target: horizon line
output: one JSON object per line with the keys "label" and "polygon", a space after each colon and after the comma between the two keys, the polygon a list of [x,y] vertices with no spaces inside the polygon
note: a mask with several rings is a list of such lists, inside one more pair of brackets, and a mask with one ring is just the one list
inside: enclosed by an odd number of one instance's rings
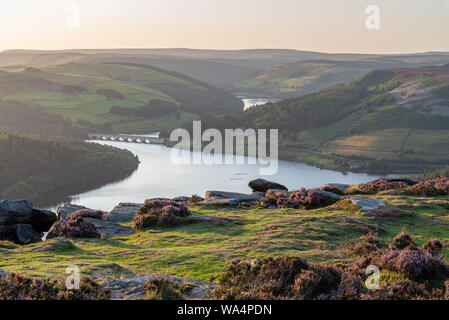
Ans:
{"label": "horizon line", "polygon": [[98,47],[96,48],[81,48],[59,49],[25,49],[23,48],[7,49],[0,50],[0,53],[4,53],[17,51],[30,52],[34,51],[39,52],[64,52],[98,50],[169,50],[181,50],[204,51],[227,51],[231,52],[246,51],[261,51],[265,50],[280,51],[288,51],[305,52],[326,54],[333,55],[399,55],[430,54],[449,53],[449,51],[439,50],[414,51],[387,53],[371,52],[370,53],[364,52],[336,52],[322,51],[306,50],[287,48],[265,48],[261,47],[257,48],[225,49],[218,49],[179,47],[108,47]]}

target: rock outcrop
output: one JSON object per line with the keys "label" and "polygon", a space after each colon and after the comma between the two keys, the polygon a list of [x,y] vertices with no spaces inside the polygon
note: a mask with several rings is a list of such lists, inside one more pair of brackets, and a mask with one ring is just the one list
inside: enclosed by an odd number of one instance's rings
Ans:
{"label": "rock outcrop", "polygon": [[13,224],[15,225],[0,226],[0,240],[8,240],[18,244],[24,245],[32,243],[40,242],[41,240],[40,234],[36,232],[32,225],[28,224]]}
{"label": "rock outcrop", "polygon": [[128,222],[132,221],[137,213],[143,205],[144,204],[132,203],[120,203],[120,204],[113,208],[110,212],[106,214],[104,220],[114,222]]}
{"label": "rock outcrop", "polygon": [[123,226],[119,224],[114,222],[95,219],[90,218],[86,218],[86,220],[94,225],[100,233],[106,236],[111,237],[125,237],[134,234],[134,229],[130,227]]}
{"label": "rock outcrop", "polygon": [[231,198],[232,199],[214,198],[213,199],[209,199],[196,203],[199,205],[210,205],[229,206],[236,206],[240,203],[238,200]]}
{"label": "rock outcrop", "polygon": [[28,224],[31,223],[31,215],[33,208],[31,201],[22,200],[18,200],[12,201],[8,200],[0,201],[0,225],[12,225],[22,223]]}
{"label": "rock outcrop", "polygon": [[38,233],[40,233],[47,232],[51,227],[57,220],[57,214],[49,210],[48,210],[33,208],[31,214],[31,223],[30,223],[35,229]]}
{"label": "rock outcrop", "polygon": [[32,225],[26,224],[18,224],[13,226],[13,230],[15,234],[15,240],[14,242],[26,245],[27,244],[39,242],[41,241],[41,236],[36,231]]}
{"label": "rock outcrop", "polygon": [[82,217],[72,217],[68,216],[66,220],[62,219],[55,222],[47,234],[46,239],[53,239],[59,237],[65,237],[70,239],[83,238],[100,238],[101,234],[95,225],[94,225]]}
{"label": "rock outcrop", "polygon": [[102,286],[110,290],[110,300],[133,300],[145,298],[146,294],[143,287],[146,282],[153,279],[163,277],[181,285],[185,284],[189,286],[189,289],[186,293],[187,297],[191,299],[203,299],[211,289],[215,289],[218,285],[194,280],[189,280],[167,276],[163,276],[156,274],[143,274],[137,275],[133,274],[129,274],[117,279],[110,278],[104,279]]}
{"label": "rock outcrop", "polygon": [[263,198],[265,194],[257,192],[252,194],[246,194],[229,192],[221,191],[207,191],[205,195],[205,200],[199,204],[203,204],[207,203],[210,204],[215,201],[219,200],[217,203],[221,200],[227,200],[228,204],[237,204],[241,202],[253,202],[258,201]]}
{"label": "rock outcrop", "polygon": [[343,195],[345,192],[351,185],[347,184],[335,183],[329,183],[320,188],[322,189],[321,190],[327,191]]}
{"label": "rock outcrop", "polygon": [[376,210],[386,205],[387,204],[383,202],[378,200],[373,199],[357,198],[351,197],[350,200],[353,204],[358,206],[364,211]]}
{"label": "rock outcrop", "polygon": [[0,240],[9,240],[22,245],[41,241],[41,233],[48,231],[53,224],[57,219],[57,215],[52,211],[33,208],[32,202],[25,200],[4,200],[0,202]]}
{"label": "rock outcrop", "polygon": [[[47,235],[47,239],[64,236],[57,230],[70,228],[71,223],[76,228],[79,226],[69,222],[76,216],[82,217],[85,222],[86,226],[90,225],[101,234],[110,237],[117,237],[128,236],[134,233],[133,228],[120,225],[120,222],[131,222],[142,205],[141,204],[121,203],[110,212],[104,214],[102,211],[94,210],[78,205],[66,204],[58,209],[58,214],[60,218],[52,227]],[[76,234],[76,232],[71,234]]]}
{"label": "rock outcrop", "polygon": [[0,278],[4,278],[8,276],[9,274],[10,273],[5,270],[1,268],[0,269]]}
{"label": "rock outcrop", "polygon": [[190,198],[185,196],[179,196],[181,197],[176,197],[171,200],[178,202],[182,202],[186,203],[188,202]]}
{"label": "rock outcrop", "polygon": [[342,196],[334,193],[322,190],[316,190],[313,192],[320,195],[324,198],[328,200],[330,201],[328,202],[336,202],[342,199]]}
{"label": "rock outcrop", "polygon": [[68,204],[64,204],[64,205],[58,208],[57,210],[57,214],[58,220],[67,220],[67,215],[71,213],[73,213],[79,210],[85,209],[89,209],[85,207],[80,205]]}
{"label": "rock outcrop", "polygon": [[269,190],[269,189],[273,189],[288,190],[286,187],[278,183],[269,181],[264,179],[257,179],[249,182],[248,186],[255,192],[265,192]]}

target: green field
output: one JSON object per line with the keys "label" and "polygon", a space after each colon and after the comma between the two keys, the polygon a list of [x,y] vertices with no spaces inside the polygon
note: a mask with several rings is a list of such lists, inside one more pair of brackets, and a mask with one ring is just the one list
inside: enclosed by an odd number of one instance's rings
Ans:
{"label": "green field", "polygon": [[[241,108],[241,101],[219,89],[208,86],[185,76],[146,66],[109,64],[69,63],[69,64],[37,68],[17,69],[12,72],[1,71],[0,76],[0,84],[4,84],[0,89],[0,99],[7,101],[18,101],[31,105],[39,105],[51,113],[57,114],[77,124],[87,122],[92,126],[100,125],[114,131],[127,133],[129,128],[133,132],[149,132],[163,128],[171,128],[186,120],[199,119],[204,114],[212,114],[222,112],[227,108],[231,111]],[[152,101],[163,101],[168,102],[178,107],[177,115],[170,112],[163,116],[144,118],[140,116],[119,115],[111,112],[111,108],[115,106],[126,108],[141,108]],[[103,89],[110,90],[122,95],[123,99],[116,97],[108,97],[96,92]],[[63,91],[66,86],[79,86],[85,89],[84,91],[69,92]],[[176,116],[176,121],[172,120]]]}

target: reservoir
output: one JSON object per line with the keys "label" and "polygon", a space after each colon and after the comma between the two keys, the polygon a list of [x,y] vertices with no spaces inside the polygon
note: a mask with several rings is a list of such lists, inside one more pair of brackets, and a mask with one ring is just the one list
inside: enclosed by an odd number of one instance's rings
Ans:
{"label": "reservoir", "polygon": [[204,197],[205,192],[209,190],[215,190],[245,193],[251,193],[248,182],[257,178],[262,178],[283,184],[291,190],[303,187],[308,188],[319,187],[327,183],[337,183],[356,184],[368,182],[380,177],[363,173],[343,173],[336,171],[321,169],[301,163],[285,161],[279,161],[278,172],[272,176],[259,176],[259,165],[248,164],[248,160],[243,164],[224,165],[188,164],[173,164],[170,158],[171,148],[161,145],[142,144],[113,141],[95,141],[98,143],[128,150],[139,157],[141,162],[138,169],[129,177],[118,182],[102,186],[94,190],[56,200],[51,205],[42,203],[38,205],[55,209],[59,203],[68,202],[82,205],[93,209],[110,210],[120,202],[131,202],[142,203],[146,199],[159,197],[170,198],[181,196],[190,196],[194,194]]}

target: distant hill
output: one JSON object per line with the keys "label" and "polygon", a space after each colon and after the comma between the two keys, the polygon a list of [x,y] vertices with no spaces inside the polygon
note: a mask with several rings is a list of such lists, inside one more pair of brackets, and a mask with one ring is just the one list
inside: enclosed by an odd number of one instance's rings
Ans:
{"label": "distant hill", "polygon": [[296,97],[331,87],[348,83],[355,80],[373,70],[391,68],[406,68],[430,65],[440,65],[449,63],[449,54],[438,54],[430,55],[402,56],[367,58],[356,60],[343,61],[329,60],[310,60],[281,64],[258,72],[244,79],[239,80],[230,85],[227,90],[236,95],[252,97],[277,98],[283,98]]}
{"label": "distant hill", "polygon": [[[71,62],[95,63],[102,62],[115,62],[134,63],[150,65],[167,70],[181,73],[210,85],[231,89],[233,93],[261,94],[257,78],[263,74],[267,75],[271,73],[271,68],[281,69],[284,64],[295,63],[286,67],[287,74],[283,75],[281,71],[272,75],[273,82],[280,82],[279,88],[284,89],[280,95],[276,87],[264,86],[265,90],[264,94],[274,97],[289,97],[295,95],[291,89],[295,87],[300,95],[315,90],[325,88],[329,83],[334,84],[343,82],[325,78],[326,74],[330,73],[329,77],[354,80],[363,72],[367,72],[375,69],[395,67],[410,67],[424,65],[435,65],[449,62],[449,53],[434,52],[399,55],[360,54],[333,54],[317,52],[282,49],[215,50],[207,50],[178,48],[166,49],[80,49],[49,51],[29,50],[9,50],[0,52],[0,66],[45,66],[63,64]],[[375,62],[379,59],[383,59],[379,63],[370,67],[356,66],[355,70],[349,70],[350,75],[340,72],[338,66],[325,66],[321,68],[313,68],[314,75],[310,78],[299,80],[294,77],[288,82],[290,75],[287,68],[297,69],[294,73],[310,70],[310,67],[294,66],[300,62],[310,60],[343,61],[359,61],[367,64]],[[397,64],[401,62],[405,62],[411,65]],[[271,75],[266,81],[271,82]],[[321,78],[324,84],[320,86]],[[310,81],[310,88],[306,87]]]}
{"label": "distant hill", "polygon": [[83,59],[87,62],[97,62],[104,63],[111,62],[134,63],[149,65],[158,67],[170,71],[181,73],[208,84],[222,88],[226,88],[234,82],[247,77],[260,70],[258,67],[251,66],[244,63],[239,63],[242,61],[227,61],[229,60],[218,61],[178,57],[143,55],[115,55],[108,57],[103,54],[95,54]]}
{"label": "distant hill", "polygon": [[286,159],[307,161],[311,163],[331,168],[362,170],[386,170],[397,169],[414,171],[449,163],[449,64],[442,67],[400,68],[372,71],[365,76],[349,84],[335,88],[327,89],[297,98],[288,99],[228,115],[218,116],[202,127],[235,128],[278,128],[281,132],[281,156]]}
{"label": "distant hill", "polygon": [[[146,132],[176,127],[184,121],[243,109],[242,101],[220,89],[206,84],[181,74],[146,65],[131,64],[70,63],[45,67],[9,68],[5,71],[0,71],[0,99],[7,101],[18,101],[31,106],[39,105],[42,110],[69,120],[75,125],[81,128],[86,127],[101,126],[108,130],[129,133]],[[112,112],[113,107],[128,108],[141,108],[148,105],[157,110],[157,117],[136,116],[133,112],[119,114]],[[155,101],[162,101],[159,105]],[[173,107],[166,108],[167,104]]]}
{"label": "distant hill", "polygon": [[287,49],[253,49],[231,50],[220,50],[198,49],[179,48],[141,49],[82,49],[60,50],[44,51],[46,50],[7,50],[2,52],[0,56],[4,55],[39,55],[51,53],[65,54],[71,53],[91,55],[95,54],[112,55],[142,55],[163,56],[178,57],[196,59],[219,60],[245,60],[276,61],[280,62],[295,61],[313,59],[324,59],[332,57],[339,60],[355,59],[365,57],[380,56],[373,54],[333,54],[309,51],[303,51]]}

